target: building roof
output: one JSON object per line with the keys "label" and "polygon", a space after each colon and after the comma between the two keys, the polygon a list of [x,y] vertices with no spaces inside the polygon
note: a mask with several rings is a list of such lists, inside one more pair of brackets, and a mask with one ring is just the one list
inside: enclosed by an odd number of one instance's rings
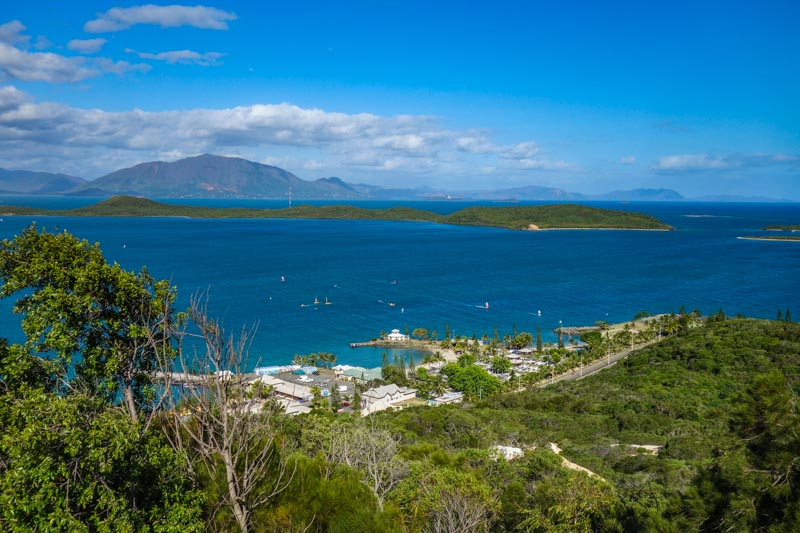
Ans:
{"label": "building roof", "polygon": [[272,386],[275,393],[285,396],[296,398],[302,398],[310,396],[313,396],[310,388],[302,384],[287,381],[268,375],[260,376],[260,381],[266,385]]}
{"label": "building roof", "polygon": [[362,379],[362,375],[364,380],[369,381],[382,378],[382,370],[380,367],[369,369],[361,367],[353,367],[346,370],[342,374],[352,377],[356,379]]}
{"label": "building roof", "polygon": [[416,390],[414,389],[404,387],[400,387],[393,383],[391,384],[385,385],[375,388],[370,389],[362,394],[362,398],[365,399],[379,400],[387,396],[393,396],[397,394],[416,394]]}

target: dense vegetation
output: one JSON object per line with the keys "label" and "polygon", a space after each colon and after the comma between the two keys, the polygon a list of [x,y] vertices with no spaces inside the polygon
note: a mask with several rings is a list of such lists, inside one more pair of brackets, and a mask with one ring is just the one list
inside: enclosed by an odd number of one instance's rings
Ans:
{"label": "dense vegetation", "polygon": [[[238,345],[195,305],[185,314],[170,309],[175,290],[142,274],[127,273],[103,261],[98,248],[65,233],[51,234],[31,228],[15,239],[0,243],[0,273],[4,296],[15,296],[28,338],[23,345],[0,343],[0,531],[198,531],[202,530],[431,532],[436,531],[797,531],[800,527],[800,326],[781,312],[777,320],[729,319],[721,312],[702,323],[690,315],[669,337],[586,379],[516,392],[468,393],[469,403],[380,413],[366,418],[336,413],[322,402],[310,414],[288,419],[277,411],[267,389],[251,388],[221,369],[237,370]],[[162,387],[152,381],[154,367],[181,368],[183,341],[178,331],[190,322],[208,352],[201,363],[219,371],[198,388]],[[446,375],[467,387],[486,378],[472,374],[467,356],[449,368]],[[496,445],[518,446],[525,454],[509,461],[491,448]],[[566,459],[593,472],[567,468]]]}
{"label": "dense vegetation", "polygon": [[488,226],[515,229],[528,229],[532,224],[541,229],[558,228],[672,229],[652,216],[638,213],[602,209],[570,204],[560,204],[537,206],[488,207],[471,207],[446,215],[404,207],[395,207],[387,209],[368,209],[344,205],[311,206],[305,205],[283,209],[219,208],[165,204],[142,198],[121,196],[112,198],[91,206],[62,211],[4,206],[0,206],[0,212],[7,214],[33,215],[94,216],[150,216],[202,218],[290,218],[425,221],[449,224]]}

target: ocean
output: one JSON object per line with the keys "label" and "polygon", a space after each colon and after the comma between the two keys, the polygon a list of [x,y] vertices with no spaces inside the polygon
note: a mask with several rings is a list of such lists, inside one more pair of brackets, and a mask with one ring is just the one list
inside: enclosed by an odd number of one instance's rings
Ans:
{"label": "ocean", "polygon": [[[157,279],[169,279],[179,290],[179,307],[186,308],[192,295],[206,293],[210,314],[221,321],[228,334],[255,326],[247,367],[288,363],[294,355],[322,351],[335,353],[339,363],[379,367],[385,348],[350,348],[348,343],[370,340],[384,331],[425,328],[443,338],[446,327],[455,335],[478,336],[537,330],[540,326],[545,341],[555,341],[554,328],[629,320],[642,310],[651,314],[697,309],[706,315],[722,309],[728,314],[772,319],[788,308],[800,321],[800,242],[773,242],[736,239],[743,235],[759,235],[766,224],[800,224],[800,203],[628,203],[594,202],[592,206],[645,212],[675,227],[675,231],[560,230],[528,232],[416,222],[151,218],[1,217],[0,237],[11,238],[33,222],[54,231],[56,227],[100,245],[107,259],[133,271],[145,266]],[[0,197],[0,203],[65,208],[95,203],[93,198]],[[20,317],[11,313],[11,300],[0,302],[0,334],[15,342],[21,340]],[[366,207],[405,205],[446,213],[472,204],[453,202],[359,202]],[[183,200],[187,204],[220,206],[283,207],[286,202],[262,201]]]}

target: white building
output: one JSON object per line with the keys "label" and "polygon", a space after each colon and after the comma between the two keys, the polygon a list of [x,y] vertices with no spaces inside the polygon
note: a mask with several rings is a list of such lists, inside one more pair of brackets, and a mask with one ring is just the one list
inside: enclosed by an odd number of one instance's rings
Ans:
{"label": "white building", "polygon": [[292,400],[309,401],[314,395],[309,387],[294,382],[290,382],[268,375],[261,375],[258,379],[263,384],[271,387],[276,396]]}
{"label": "white building", "polygon": [[387,335],[388,340],[395,342],[405,341],[409,340],[409,336],[400,333],[399,329],[393,329],[390,334]]}
{"label": "white building", "polygon": [[395,384],[390,384],[367,390],[362,395],[362,408],[361,412],[363,416],[379,411],[398,406],[403,402],[416,398],[416,390],[404,387],[400,387]]}

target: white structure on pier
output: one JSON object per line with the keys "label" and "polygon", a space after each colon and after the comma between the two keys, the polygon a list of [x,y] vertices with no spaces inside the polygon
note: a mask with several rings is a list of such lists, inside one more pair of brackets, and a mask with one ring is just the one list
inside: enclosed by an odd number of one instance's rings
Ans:
{"label": "white structure on pier", "polygon": [[388,340],[395,342],[405,341],[409,340],[409,336],[404,334],[400,333],[399,329],[393,329],[390,334],[387,335]]}

